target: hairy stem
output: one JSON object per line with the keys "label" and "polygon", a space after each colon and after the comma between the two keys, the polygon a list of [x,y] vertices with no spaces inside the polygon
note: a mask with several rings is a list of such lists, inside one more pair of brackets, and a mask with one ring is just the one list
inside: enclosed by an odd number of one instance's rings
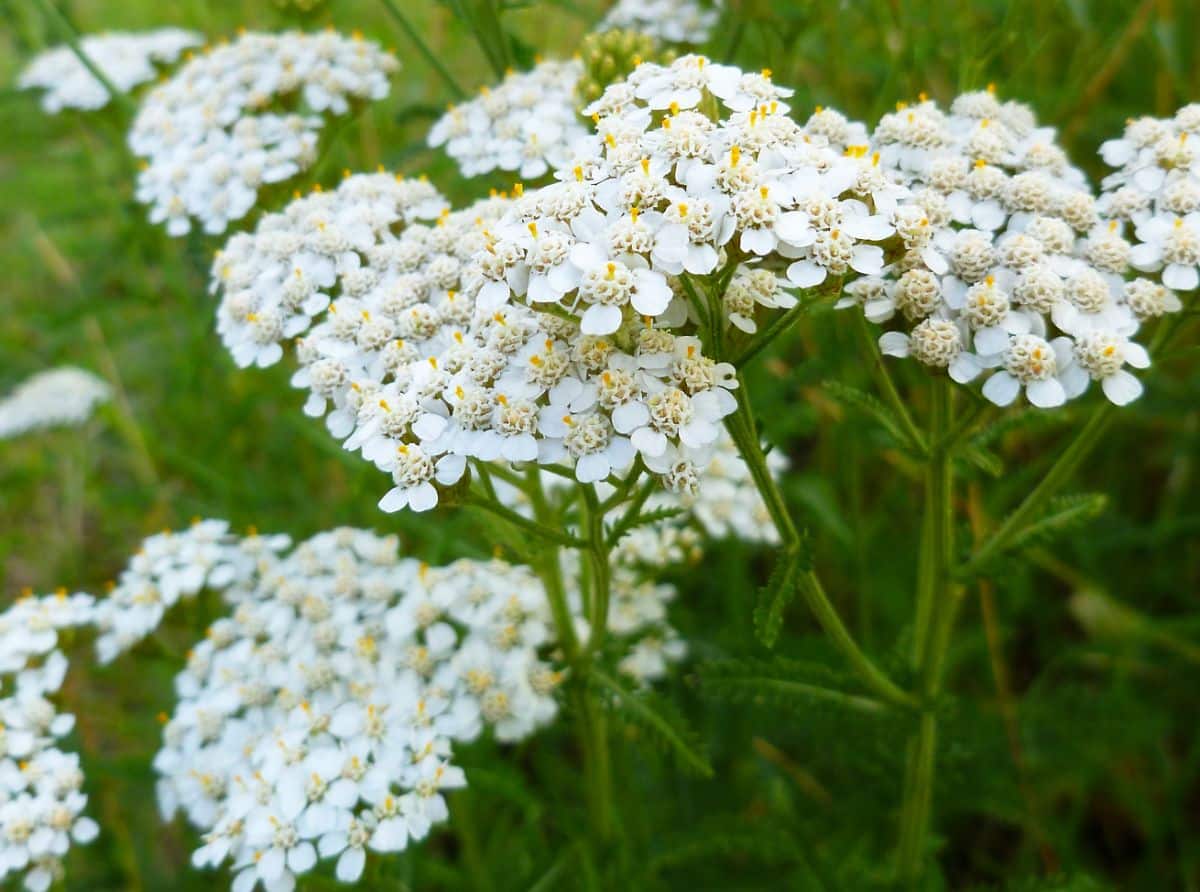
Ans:
{"label": "hairy stem", "polygon": [[949,575],[953,541],[953,506],[952,461],[947,449],[947,436],[952,427],[949,382],[939,378],[932,381],[924,510],[916,605],[913,663],[919,674],[923,710],[914,739],[910,741],[901,810],[897,859],[899,880],[912,885],[922,872],[928,830],[930,825],[937,744],[936,702],[941,689],[943,668],[957,606]]}
{"label": "hairy stem", "polygon": [[[739,386],[735,392],[739,409],[726,419],[726,425],[781,537],[784,552],[778,560],[800,560],[803,547],[803,539],[790,514],[781,491],[769,469],[755,427],[746,383],[739,373]],[[797,587],[827,636],[859,676],[864,685],[883,700],[894,705],[909,707],[914,706],[914,699],[883,674],[857,644],[845,626],[814,571],[806,568],[797,572],[795,579]]]}

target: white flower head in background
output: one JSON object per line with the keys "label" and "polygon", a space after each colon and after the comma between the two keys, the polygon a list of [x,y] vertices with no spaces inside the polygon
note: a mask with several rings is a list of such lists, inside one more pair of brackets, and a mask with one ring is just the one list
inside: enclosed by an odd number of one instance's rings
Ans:
{"label": "white flower head in background", "polygon": [[575,89],[584,69],[578,60],[561,61],[550,60],[537,63],[531,71],[510,73],[495,87],[483,88],[478,97],[450,108],[431,128],[427,141],[431,147],[443,147],[467,178],[498,170],[515,172],[520,179],[533,180],[564,164],[569,157],[573,143],[587,134],[587,129],[577,115]]}
{"label": "white flower head in background", "polygon": [[1118,170],[1104,179],[1100,207],[1106,215],[1131,225],[1136,243],[1129,260],[1135,269],[1154,275],[1161,283],[1161,293],[1151,296],[1148,289],[1143,294],[1149,298],[1138,306],[1139,315],[1158,315],[1180,309],[1180,302],[1170,289],[1191,292],[1200,287],[1200,102],[1181,107],[1172,119],[1139,118],[1129,122],[1122,137],[1104,143],[1100,150],[1104,161]]}
{"label": "white flower head in background", "polygon": [[65,591],[41,597],[23,596],[0,615],[0,678],[5,696],[0,697],[0,880],[18,874],[28,892],[44,892],[63,874],[62,861],[72,844],[87,844],[97,837],[99,826],[83,813],[88,800],[82,789],[84,779],[78,754],[62,751],[58,742],[74,728],[74,716],[58,712],[51,698],[62,688],[68,661],[57,648],[59,631],[90,624],[94,601],[85,594],[68,595]]}
{"label": "white flower head in background", "polygon": [[1083,393],[1091,380],[1101,381],[1106,397],[1120,405],[1141,393],[1140,383],[1120,368],[1123,362],[1141,368],[1149,361],[1144,350],[1129,341],[1145,314],[1134,307],[1135,299],[1151,303],[1153,283],[1130,277],[1131,246],[1116,223],[1105,223],[1083,174],[1069,163],[1052,128],[1039,127],[1030,108],[1015,102],[1000,102],[990,89],[958,96],[947,113],[925,97],[913,105],[902,104],[882,118],[871,139],[884,167],[897,173],[912,192],[891,213],[898,237],[897,258],[881,274],[854,281],[838,306],[859,308],[869,320],[892,326],[878,341],[885,355],[910,356],[964,384],[986,375],[981,393],[996,405],[1008,406],[1022,394],[1034,406],[1052,409]]}
{"label": "white flower head in background", "polygon": [[720,17],[721,0],[705,3],[698,0],[617,0],[597,27],[597,31],[620,29],[636,31],[665,42],[698,46],[707,42]]}
{"label": "white flower head in background", "polygon": [[218,584],[233,612],[212,625],[175,682],[180,699],[164,730],[164,746],[155,759],[160,807],[167,818],[181,811],[205,836],[192,861],[201,868],[231,861],[235,888],[288,888],[320,860],[330,860],[342,882],[355,882],[363,871],[366,854],[396,852],[423,838],[449,815],[445,793],[468,783],[462,769],[452,764],[453,744],[475,739],[486,727],[503,743],[523,739],[554,718],[558,710],[554,692],[563,676],[543,657],[553,646],[552,626],[541,585],[527,570],[498,561],[461,560],[439,569],[397,555],[397,539],[341,528],[318,535],[286,553],[259,562],[253,572]]}
{"label": "white flower head in background", "polygon": [[134,153],[146,159],[137,181],[136,198],[151,207],[150,221],[164,224],[172,236],[184,235],[197,220],[208,234],[218,234],[251,210],[262,187],[289,179],[316,162],[318,137],[326,116],[348,115],[353,104],[382,99],[389,91],[388,76],[397,69],[399,62],[373,42],[328,31],[319,33],[244,34],[191,59],[173,77],[146,94],[128,139]]}
{"label": "white flower head in background", "polygon": [[74,367],[62,367],[38,373],[26,380],[0,401],[0,439],[11,438],[32,431],[56,427],[78,427],[89,419],[97,406],[108,401],[110,397],[110,389],[107,383],[92,373]]}
{"label": "white flower head in background", "polygon": [[[158,76],[156,65],[173,64],[183,51],[204,43],[203,35],[179,29],[168,28],[147,32],[110,32],[82,37],[80,49],[117,90],[126,93]],[[111,99],[107,89],[67,46],[57,46],[35,56],[18,77],[18,88],[44,90],[40,105],[47,112],[53,114],[65,109],[96,110],[106,106]]]}

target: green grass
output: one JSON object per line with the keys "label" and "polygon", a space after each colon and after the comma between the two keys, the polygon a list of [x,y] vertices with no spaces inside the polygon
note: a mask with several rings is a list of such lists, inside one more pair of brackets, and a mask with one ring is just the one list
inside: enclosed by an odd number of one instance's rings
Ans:
{"label": "green grass", "polygon": [[[205,293],[212,238],[167,239],[132,201],[133,169],[117,114],[42,116],[34,97],[8,88],[26,58],[58,38],[30,0],[6,0],[0,17],[0,392],[48,365],[78,363],[117,386],[119,398],[82,432],[56,432],[0,443],[0,590],[6,600],[24,587],[102,589],[144,535],[206,515],[302,537],[342,523],[399,531],[408,550],[431,561],[491,552],[490,532],[475,519],[440,510],[432,523],[381,515],[373,506],[385,481],[302,415],[286,369],[237,371],[213,334],[215,302]],[[935,798],[944,887],[1028,888],[1053,865],[1073,880],[1060,888],[1200,889],[1200,737],[1196,729],[1200,503],[1195,464],[1200,451],[1200,376],[1194,321],[1173,354],[1157,358],[1144,398],[1122,415],[1073,488],[1110,494],[1110,509],[1084,530],[1004,569],[992,592],[969,594],[956,643]],[[770,555],[727,543],[711,548],[702,566],[678,572],[677,624],[693,645],[693,662],[662,692],[687,714],[718,772],[714,782],[686,777],[630,730],[615,751],[622,844],[608,853],[574,854],[582,826],[576,755],[565,731],[550,731],[512,752],[481,744],[464,757],[473,786],[452,800],[453,823],[424,845],[374,868],[372,888],[475,889],[586,888],[590,869],[599,888],[861,889],[887,872],[906,724],[783,696],[728,702],[694,679],[694,667],[718,658],[766,658],[754,639],[750,608],[770,565]],[[1189,2],[813,2],[728,0],[737,12],[708,51],[798,88],[794,108],[829,104],[865,121],[923,90],[941,99],[994,81],[1002,97],[1024,99],[1061,132],[1074,159],[1094,177],[1102,172],[1094,151],[1132,115],[1165,114],[1200,97],[1200,8]],[[832,378],[868,387],[868,371],[847,318],[823,314],[809,320],[755,370],[757,405],[771,439],[793,459],[786,494],[813,531],[816,560],[853,631],[888,668],[901,674],[915,565],[920,486],[871,420],[834,402],[820,384]],[[209,889],[217,880],[188,866],[191,832],[157,821],[149,761],[158,743],[157,713],[171,706],[170,679],[213,604],[197,604],[171,619],[162,647],[98,672],[77,647],[66,701],[77,715],[100,840],[68,857],[69,889]],[[448,94],[376,2],[333,0],[308,19],[289,19],[268,2],[64,2],[81,31],[184,25],[218,38],[235,30],[334,24],[395,46],[405,64],[391,95],[346,129],[313,179],[334,183],[343,168],[424,172],[457,202],[505,180],[464,183],[422,137]],[[1096,395],[1003,441],[1004,473],[996,480],[974,471],[962,510],[997,522],[1098,404]],[[402,4],[461,84],[473,89],[492,80],[483,56],[447,8],[419,0]],[[599,9],[595,2],[573,13],[569,3],[523,5],[504,21],[542,55],[569,55]],[[1070,611],[1072,594],[1098,592],[1145,614],[1155,635],[1092,636]],[[839,666],[800,605],[790,609],[779,650],[790,657]],[[993,608],[1012,700],[998,694],[982,620]],[[900,378],[920,405],[919,374],[905,367]]]}

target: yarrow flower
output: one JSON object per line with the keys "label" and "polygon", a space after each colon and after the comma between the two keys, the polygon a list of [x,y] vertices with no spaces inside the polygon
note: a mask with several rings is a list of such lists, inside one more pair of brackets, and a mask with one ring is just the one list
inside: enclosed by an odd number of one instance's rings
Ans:
{"label": "yarrow flower", "polygon": [[110,389],[107,383],[90,372],[71,367],[61,367],[33,375],[0,401],[0,439],[7,439],[32,431],[61,426],[74,427],[80,426],[90,418],[97,406],[109,401]]}
{"label": "yarrow flower", "polygon": [[6,695],[0,699],[0,880],[18,874],[28,892],[45,892],[63,873],[62,860],[72,844],[89,844],[98,835],[98,824],[83,813],[87,803],[78,754],[60,750],[59,741],[74,727],[74,716],[58,712],[50,699],[62,688],[68,661],[57,648],[59,631],[87,625],[92,621],[93,599],[85,594],[68,595],[65,591],[53,595],[21,597],[0,615],[0,671]]}
{"label": "yarrow flower", "polygon": [[250,577],[262,561],[271,562],[275,554],[289,545],[287,536],[260,537],[254,534],[239,539],[230,532],[228,524],[222,521],[202,521],[181,532],[167,531],[146,539],[106,597],[96,605],[93,621],[99,632],[96,643],[97,657],[101,663],[108,663],[134,646],[157,629],[167,611],[182,599],[194,597],[203,589],[219,590]]}
{"label": "yarrow flower", "polygon": [[[79,42],[80,49],[118,91],[126,94],[139,85],[155,79],[158,73],[155,66],[173,63],[185,49],[203,44],[203,37],[197,33],[173,28],[167,28],[145,32],[108,32],[83,37]],[[40,100],[43,110],[54,115],[64,109],[97,110],[107,105],[111,99],[108,89],[86,67],[69,46],[58,46],[40,53],[32,59],[18,77],[18,88],[45,90]]]}
{"label": "yarrow flower", "polygon": [[193,58],[170,79],[152,90],[144,99],[128,139],[133,152],[147,160],[138,177],[136,198],[151,207],[150,221],[164,224],[171,236],[188,233],[195,219],[207,233],[218,234],[250,211],[262,187],[288,179],[313,164],[324,115],[347,115],[352,104],[380,99],[389,93],[388,75],[399,67],[394,57],[357,35],[349,39],[331,31],[320,33],[246,34]]}
{"label": "yarrow flower", "polygon": [[698,0],[616,0],[596,30],[627,29],[670,43],[701,45],[708,41],[719,19],[723,0],[714,0],[710,3],[703,3]]}
{"label": "yarrow flower", "polygon": [[576,114],[576,86],[583,72],[582,63],[577,60],[562,61],[548,60],[537,63],[529,72],[512,72],[496,87],[484,87],[475,99],[451,107],[431,128],[427,141],[431,147],[443,147],[467,178],[499,170],[516,172],[521,179],[536,179],[566,162],[573,143],[588,133]]}
{"label": "yarrow flower", "polygon": [[1122,137],[1102,144],[1101,154],[1106,163],[1118,169],[1105,178],[1099,206],[1107,216],[1132,225],[1136,243],[1130,254],[1130,263],[1135,269],[1152,274],[1161,284],[1156,289],[1147,284],[1128,300],[1140,318],[1178,311],[1182,305],[1172,290],[1193,291],[1200,287],[1200,102],[1181,107],[1172,119],[1141,118],[1130,121]]}
{"label": "yarrow flower", "polygon": [[[558,711],[555,693],[565,674],[551,662],[558,648],[545,592],[530,571],[500,561],[460,560],[438,569],[397,554],[397,539],[348,528],[322,533],[286,552],[285,536],[232,536],[223,521],[201,521],[188,531],[149,538],[112,593],[97,606],[103,657],[125,649],[162,618],[158,605],[131,623],[123,618],[150,592],[173,591],[189,594],[202,587],[221,593],[232,612],[212,625],[175,681],[180,700],[164,726],[164,745],[155,758],[159,804],[166,820],[181,811],[203,834],[203,843],[192,855],[196,867],[232,864],[235,889],[289,889],[321,860],[332,860],[338,879],[352,883],[362,875],[367,852],[395,852],[424,837],[449,815],[445,794],[468,781],[453,761],[453,746],[489,730],[501,743],[521,740],[552,720]],[[665,619],[665,606],[675,595],[673,587],[646,583],[629,566],[615,564],[608,625],[627,653],[619,669],[642,683],[660,676],[686,649]],[[586,640],[578,554],[563,553],[563,574],[578,636]],[[0,642],[19,663],[26,651],[52,648],[54,635],[18,638],[0,617]],[[28,617],[45,611],[24,606],[21,622],[40,630]],[[85,621],[91,616],[89,602],[74,602]]]}
{"label": "yarrow flower", "polygon": [[[858,306],[871,321],[901,325],[879,338],[884,354],[912,357],[964,384],[987,374],[982,394],[997,405],[1010,405],[1023,391],[1031,404],[1045,408],[1058,406],[1086,391],[1089,381],[1098,380],[1109,399],[1123,405],[1142,391],[1134,376],[1120,370],[1122,362],[1141,368],[1149,361],[1144,351],[1130,340],[1140,319],[1128,296],[1154,284],[1128,277],[1132,249],[1115,223],[1104,223],[1083,174],[1070,164],[1050,128],[1039,127],[1028,106],[998,100],[990,90],[958,96],[947,113],[926,98],[883,116],[872,138],[884,166],[897,172],[911,192],[891,213],[902,252],[881,274],[853,281],[838,306]],[[1101,358],[1089,343],[1112,349]]]}

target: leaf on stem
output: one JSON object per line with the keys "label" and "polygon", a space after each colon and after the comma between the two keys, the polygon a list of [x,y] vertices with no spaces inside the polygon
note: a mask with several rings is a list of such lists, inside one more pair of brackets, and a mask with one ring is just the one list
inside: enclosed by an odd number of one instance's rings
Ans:
{"label": "leaf on stem", "polygon": [[829,380],[822,384],[822,388],[835,400],[850,408],[856,409],[874,419],[891,437],[899,446],[916,452],[920,452],[920,445],[913,442],[912,438],[907,434],[900,418],[878,398],[867,392],[838,381]]}
{"label": "leaf on stem", "polygon": [[850,677],[819,663],[781,658],[764,660],[720,660],[701,665],[698,670],[699,689],[702,693],[719,700],[762,706],[806,714],[828,709],[846,709],[865,714],[882,714],[890,708],[887,704],[859,692]]}
{"label": "leaf on stem", "polygon": [[651,739],[673,754],[681,765],[704,777],[712,777],[714,772],[706,756],[702,753],[695,734],[675,707],[666,700],[650,691],[634,692],[616,679],[592,665],[588,670],[589,677],[611,708],[629,724],[646,731]]}
{"label": "leaf on stem", "polygon": [[796,576],[809,564],[806,543],[803,539],[801,544],[782,554],[777,561],[766,586],[760,589],[753,615],[756,634],[763,645],[768,648],[774,647],[782,626],[784,611],[796,594]]}

